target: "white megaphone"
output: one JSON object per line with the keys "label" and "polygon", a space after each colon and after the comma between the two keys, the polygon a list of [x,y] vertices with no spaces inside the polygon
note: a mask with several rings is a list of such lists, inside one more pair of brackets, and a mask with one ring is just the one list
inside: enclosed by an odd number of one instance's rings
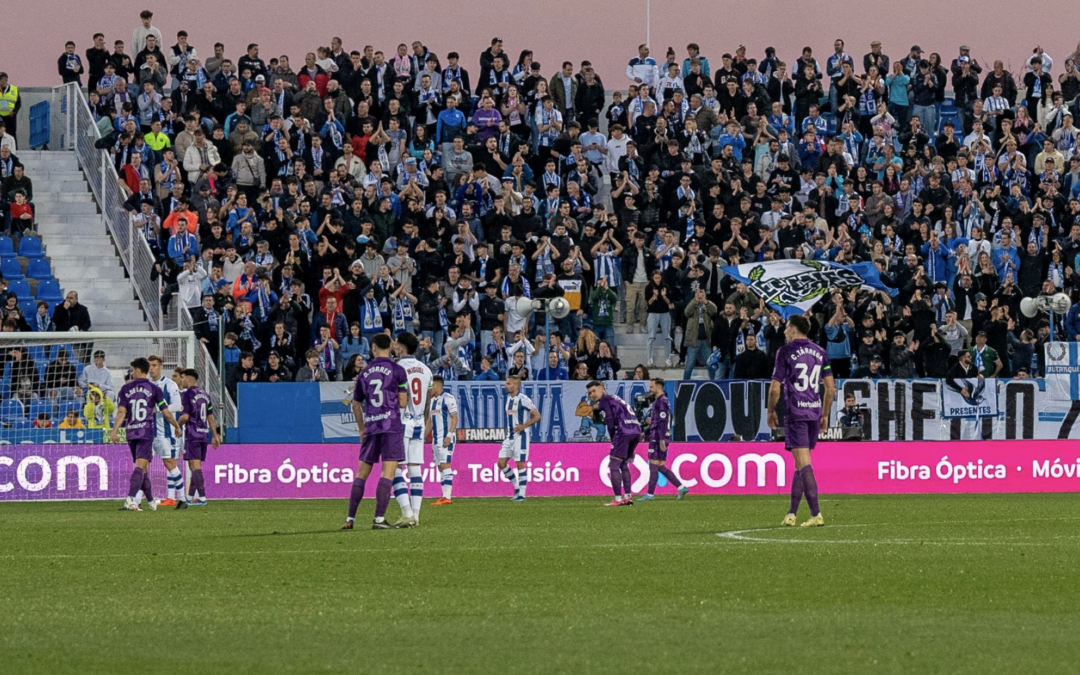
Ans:
{"label": "white megaphone", "polygon": [[1066,293],[1060,292],[1050,297],[1050,301],[1049,303],[1051,311],[1058,314],[1066,314],[1069,310],[1072,304],[1070,298]]}
{"label": "white megaphone", "polygon": [[1039,312],[1038,303],[1032,298],[1024,297],[1020,303],[1020,310],[1023,315],[1029,318],[1034,317]]}
{"label": "white megaphone", "polygon": [[548,301],[548,312],[552,319],[559,320],[566,317],[571,311],[569,302],[563,297],[555,297]]}
{"label": "white megaphone", "polygon": [[514,306],[517,313],[518,314],[523,317],[527,317],[534,309],[534,301],[527,297],[523,296],[511,302],[517,303]]}

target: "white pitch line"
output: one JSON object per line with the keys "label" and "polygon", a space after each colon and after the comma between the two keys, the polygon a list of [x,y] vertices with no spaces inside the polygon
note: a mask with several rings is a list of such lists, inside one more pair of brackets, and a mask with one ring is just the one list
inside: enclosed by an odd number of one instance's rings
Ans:
{"label": "white pitch line", "polygon": [[[956,546],[1053,546],[1051,542],[972,541],[965,541],[960,539],[948,540],[896,539],[853,539],[797,539],[747,536],[747,534],[770,532],[786,529],[782,527],[770,527],[727,531],[716,534],[719,538],[737,542],[760,544],[850,544],[873,545],[933,545]],[[843,524],[845,525],[825,526],[832,529],[843,528],[858,528],[875,527],[871,524]]]}

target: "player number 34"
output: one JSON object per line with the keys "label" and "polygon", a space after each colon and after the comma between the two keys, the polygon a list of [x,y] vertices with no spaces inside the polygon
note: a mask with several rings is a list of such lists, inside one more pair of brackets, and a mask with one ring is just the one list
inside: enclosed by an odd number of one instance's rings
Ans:
{"label": "player number 34", "polygon": [[821,369],[820,365],[815,365],[811,368],[805,364],[801,363],[795,364],[796,372],[796,380],[794,384],[796,391],[803,392],[809,390],[818,391],[820,383]]}

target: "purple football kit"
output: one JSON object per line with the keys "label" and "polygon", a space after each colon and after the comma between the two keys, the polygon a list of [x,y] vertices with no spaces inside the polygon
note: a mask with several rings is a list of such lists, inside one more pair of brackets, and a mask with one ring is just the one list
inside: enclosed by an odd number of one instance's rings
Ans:
{"label": "purple football kit", "polygon": [[662,395],[654,401],[651,411],[651,418],[649,428],[647,433],[649,445],[649,459],[657,461],[667,461],[667,450],[661,448],[661,441],[670,441],[670,406],[666,395]]}
{"label": "purple football kit", "polygon": [[193,386],[181,392],[182,414],[186,414],[188,419],[185,425],[184,441],[185,445],[184,459],[189,461],[194,460],[205,461],[210,433],[208,418],[214,411],[210,397],[206,392],[197,386]]}
{"label": "purple football kit", "polygon": [[372,465],[381,461],[405,462],[404,436],[399,403],[399,392],[407,390],[408,378],[404,369],[388,357],[376,357],[370,361],[358,377],[352,399],[363,404],[364,435],[359,460]]}
{"label": "purple football kit", "polygon": [[139,378],[123,385],[117,397],[117,406],[125,408],[127,412],[125,419],[127,440],[134,460],[143,459],[149,461],[153,459],[153,443],[155,432],[155,412],[166,407],[163,391],[146,378]]}
{"label": "purple football kit", "polygon": [[831,375],[828,355],[823,348],[807,339],[799,338],[784,345],[777,351],[773,380],[781,384],[786,413],[784,420],[785,447],[790,450],[796,448],[806,448],[813,449],[816,445],[822,413],[822,401],[819,391],[822,381]]}
{"label": "purple football kit", "polygon": [[603,414],[604,422],[612,439],[612,446],[611,455],[620,459],[629,459],[633,457],[635,449],[641,438],[641,426],[632,408],[619,397],[608,394],[604,394],[597,403],[598,408]]}

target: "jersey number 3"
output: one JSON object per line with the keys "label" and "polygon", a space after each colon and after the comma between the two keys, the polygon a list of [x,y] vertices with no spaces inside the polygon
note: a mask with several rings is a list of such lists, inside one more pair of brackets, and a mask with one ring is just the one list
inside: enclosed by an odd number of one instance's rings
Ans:
{"label": "jersey number 3", "polygon": [[804,392],[809,390],[818,391],[820,383],[821,365],[814,365],[812,368],[802,363],[795,364],[796,374],[796,379],[794,383],[795,390],[799,392]]}

